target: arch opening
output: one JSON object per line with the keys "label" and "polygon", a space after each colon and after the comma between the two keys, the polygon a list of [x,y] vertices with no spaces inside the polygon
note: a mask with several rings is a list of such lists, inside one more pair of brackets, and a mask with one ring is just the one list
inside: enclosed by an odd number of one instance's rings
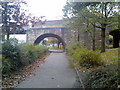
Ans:
{"label": "arch opening", "polygon": [[118,29],[112,31],[109,33],[112,37],[113,35],[113,48],[118,48],[119,47],[120,39],[120,30]]}
{"label": "arch opening", "polygon": [[40,44],[40,42],[46,38],[48,38],[52,37],[57,39],[58,41],[58,48],[61,43],[63,47],[64,50],[66,45],[63,39],[59,36],[55,34],[49,33],[45,33],[47,34],[43,34],[38,37],[34,42],[34,44]]}

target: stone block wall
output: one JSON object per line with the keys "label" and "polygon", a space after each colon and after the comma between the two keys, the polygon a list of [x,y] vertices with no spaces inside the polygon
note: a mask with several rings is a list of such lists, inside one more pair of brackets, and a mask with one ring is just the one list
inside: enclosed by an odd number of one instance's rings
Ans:
{"label": "stone block wall", "polygon": [[[51,33],[55,34],[59,36],[65,41],[66,45],[68,45],[73,42],[76,41],[77,41],[78,37],[78,30],[70,30],[66,28],[63,24],[64,21],[60,20],[55,20],[57,21],[48,21],[45,25],[41,26],[38,24],[33,28],[31,29],[26,32],[27,36],[27,43],[34,43],[35,40],[41,35],[47,33]],[[83,30],[79,30],[79,41],[81,45],[81,46],[86,47],[89,49],[90,49],[94,48],[92,47],[93,43],[92,38],[89,33],[84,30],[83,32]],[[101,29],[96,28],[95,35],[95,42],[96,50],[100,50],[101,46]],[[108,37],[109,35],[110,28],[107,28],[106,33],[106,45],[110,44],[109,43]]]}

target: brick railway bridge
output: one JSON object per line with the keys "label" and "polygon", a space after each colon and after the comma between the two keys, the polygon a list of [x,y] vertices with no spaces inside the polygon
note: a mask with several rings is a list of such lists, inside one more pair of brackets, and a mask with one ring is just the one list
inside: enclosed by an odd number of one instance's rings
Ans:
{"label": "brick railway bridge", "polygon": [[[23,33],[27,35],[27,43],[39,44],[41,41],[42,40],[47,37],[54,37],[58,39],[60,44],[61,42],[64,47],[67,45],[69,45],[69,43],[76,41],[78,38],[78,30],[68,30],[65,26],[65,21],[61,20],[53,20],[51,21],[46,21],[45,24],[37,23],[34,25],[35,26],[27,30],[25,30],[22,32],[21,31],[17,33],[22,33]],[[88,49],[92,49],[92,41],[89,35],[86,31],[79,30],[79,36],[80,44],[87,47]],[[113,37],[113,47],[119,47],[120,35],[119,30],[113,30],[115,31],[106,32],[106,38],[108,35],[112,35]],[[96,33],[96,43],[95,43],[97,47],[95,48],[99,49],[101,45],[100,46],[101,42],[99,41],[101,41],[100,37],[101,35],[101,31],[98,29]],[[108,31],[110,30],[105,30]]]}
{"label": "brick railway bridge", "polygon": [[58,39],[60,44],[61,42],[64,47],[70,43],[71,42],[75,40],[76,36],[74,31],[72,30],[68,30],[65,26],[64,24],[66,23],[62,20],[54,20],[52,21],[46,21],[45,24],[38,23],[34,25],[35,26],[31,28],[25,31],[25,32],[27,35],[27,43],[39,44],[41,41],[42,40],[47,37],[53,37]]}

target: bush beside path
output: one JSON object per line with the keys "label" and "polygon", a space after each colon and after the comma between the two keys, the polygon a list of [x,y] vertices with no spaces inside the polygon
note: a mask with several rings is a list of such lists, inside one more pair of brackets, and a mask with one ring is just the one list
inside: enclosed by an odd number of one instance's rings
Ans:
{"label": "bush beside path", "polygon": [[1,55],[2,59],[1,58],[2,62],[2,68],[1,66],[2,75],[2,87],[4,88],[8,88],[13,87],[18,83],[19,83],[20,80],[24,80],[26,76],[31,75],[33,70],[34,72],[37,65],[38,67],[39,65],[39,64],[44,62],[44,59],[47,54],[48,56],[48,48],[44,46],[35,45],[29,44],[18,44],[18,42],[16,40],[12,39],[8,40],[10,41],[5,41],[2,45],[2,50],[0,50]]}
{"label": "bush beside path", "polygon": [[90,89],[97,88],[118,88],[120,84],[120,82],[118,81],[120,81],[118,65],[118,49],[110,49],[103,53],[99,53],[98,51],[92,51],[85,48],[81,47],[79,43],[74,43],[68,46],[66,52],[67,50],[67,54],[69,58],[70,64],[73,67],[77,68],[78,73],[79,71],[79,76],[84,84],[84,87],[87,88],[92,88]]}

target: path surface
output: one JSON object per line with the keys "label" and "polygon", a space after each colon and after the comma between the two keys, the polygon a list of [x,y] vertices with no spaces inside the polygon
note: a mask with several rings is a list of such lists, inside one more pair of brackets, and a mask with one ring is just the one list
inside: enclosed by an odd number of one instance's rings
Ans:
{"label": "path surface", "polygon": [[66,57],[65,53],[51,53],[50,56],[47,57],[45,61],[45,64],[41,64],[39,69],[35,74],[35,76],[31,76],[29,77],[24,81],[20,83],[17,87],[18,88],[74,88],[76,83],[76,72],[75,72],[73,68],[72,70],[69,66],[69,63]]}

